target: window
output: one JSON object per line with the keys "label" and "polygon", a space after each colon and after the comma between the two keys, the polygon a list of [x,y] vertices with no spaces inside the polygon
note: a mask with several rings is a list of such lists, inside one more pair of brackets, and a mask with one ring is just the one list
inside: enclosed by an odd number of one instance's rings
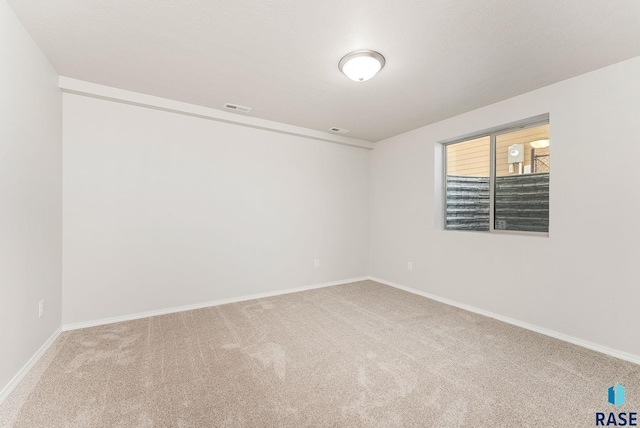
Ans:
{"label": "window", "polygon": [[454,230],[531,232],[547,235],[549,228],[549,200],[550,144],[548,115],[487,131],[453,141],[444,143],[445,175],[445,229]]}

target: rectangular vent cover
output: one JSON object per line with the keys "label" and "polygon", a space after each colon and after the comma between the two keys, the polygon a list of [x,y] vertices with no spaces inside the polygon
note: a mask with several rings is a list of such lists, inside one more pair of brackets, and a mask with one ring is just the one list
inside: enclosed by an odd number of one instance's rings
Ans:
{"label": "rectangular vent cover", "polygon": [[236,111],[247,113],[251,111],[252,109],[253,108],[249,107],[228,103],[227,102],[224,106],[225,108]]}
{"label": "rectangular vent cover", "polygon": [[328,129],[330,130],[329,131],[336,133],[345,134],[349,132],[349,130],[343,129],[336,127],[332,127]]}

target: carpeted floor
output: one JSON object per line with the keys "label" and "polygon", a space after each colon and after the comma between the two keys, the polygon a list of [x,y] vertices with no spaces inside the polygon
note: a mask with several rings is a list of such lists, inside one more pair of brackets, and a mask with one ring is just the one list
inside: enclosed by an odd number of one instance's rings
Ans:
{"label": "carpeted floor", "polygon": [[[593,427],[596,412],[640,411],[640,366],[629,363],[370,281],[344,285],[108,325],[64,333],[0,408],[0,426],[26,427],[391,427],[395,426],[428,427]],[[607,388],[617,382],[626,387],[627,402],[618,409],[607,403]]]}

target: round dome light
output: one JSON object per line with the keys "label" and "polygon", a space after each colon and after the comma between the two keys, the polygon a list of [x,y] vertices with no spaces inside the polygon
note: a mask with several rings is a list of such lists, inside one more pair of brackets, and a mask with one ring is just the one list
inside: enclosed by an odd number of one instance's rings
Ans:
{"label": "round dome light", "polygon": [[339,70],[352,80],[359,82],[362,82],[370,79],[378,73],[385,65],[385,59],[380,53],[369,50],[357,50],[346,55],[339,61]]}
{"label": "round dome light", "polygon": [[542,139],[544,140],[539,140],[528,143],[534,148],[537,149],[545,148],[550,146],[550,140],[548,139]]}

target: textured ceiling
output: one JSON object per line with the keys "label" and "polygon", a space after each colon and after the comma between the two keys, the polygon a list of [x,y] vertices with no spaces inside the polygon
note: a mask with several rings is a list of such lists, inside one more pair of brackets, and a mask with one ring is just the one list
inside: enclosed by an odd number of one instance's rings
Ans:
{"label": "textured ceiling", "polygon": [[[253,107],[252,116],[324,131],[333,126],[352,130],[347,136],[376,141],[620,61],[640,55],[640,0],[547,0],[525,1],[491,0],[444,1],[440,0],[320,0],[173,0],[7,0],[60,75],[219,109],[227,102]],[[378,76],[364,83],[351,82],[336,67],[341,57],[351,51],[365,48],[377,50],[387,58],[387,64]]]}

